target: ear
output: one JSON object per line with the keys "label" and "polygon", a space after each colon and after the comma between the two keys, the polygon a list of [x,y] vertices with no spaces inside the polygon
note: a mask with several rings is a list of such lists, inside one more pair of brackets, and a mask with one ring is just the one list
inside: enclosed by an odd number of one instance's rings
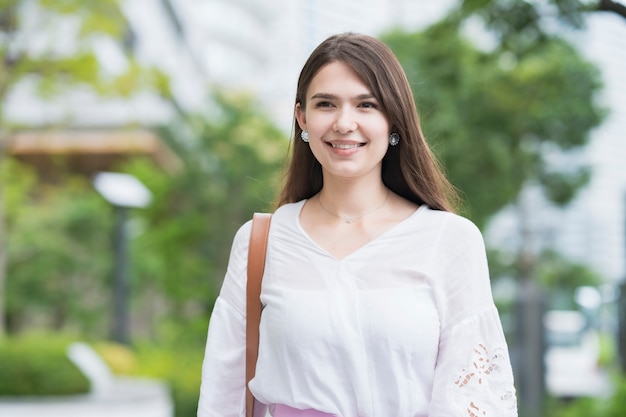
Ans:
{"label": "ear", "polygon": [[306,130],[306,121],[305,112],[303,108],[302,107],[300,102],[297,102],[295,106],[295,117],[297,121],[299,126],[302,130]]}

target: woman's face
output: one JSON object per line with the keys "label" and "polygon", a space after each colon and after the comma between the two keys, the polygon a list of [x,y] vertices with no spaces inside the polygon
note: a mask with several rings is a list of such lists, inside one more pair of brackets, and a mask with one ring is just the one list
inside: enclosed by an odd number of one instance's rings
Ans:
{"label": "woman's face", "polygon": [[306,109],[297,104],[296,109],[296,118],[301,128],[308,131],[310,148],[322,167],[325,181],[332,177],[357,179],[370,176],[380,179],[383,158],[387,151],[389,144],[390,127],[386,115],[382,112],[380,104],[373,95],[371,90],[351,68],[342,62],[332,62],[322,67],[312,80],[306,93]]}

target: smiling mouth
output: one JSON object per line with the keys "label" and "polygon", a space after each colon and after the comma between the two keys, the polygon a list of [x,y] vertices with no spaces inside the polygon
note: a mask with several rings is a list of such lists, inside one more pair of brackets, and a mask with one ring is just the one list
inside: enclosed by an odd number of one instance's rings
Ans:
{"label": "smiling mouth", "polygon": [[351,144],[339,143],[332,143],[330,144],[333,148],[342,149],[354,149],[366,145],[363,143],[355,143]]}

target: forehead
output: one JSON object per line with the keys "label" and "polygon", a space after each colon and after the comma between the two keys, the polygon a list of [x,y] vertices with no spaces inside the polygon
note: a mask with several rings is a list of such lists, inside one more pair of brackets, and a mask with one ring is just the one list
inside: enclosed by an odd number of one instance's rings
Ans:
{"label": "forehead", "polygon": [[339,61],[333,61],[321,67],[312,79],[307,92],[307,97],[317,93],[330,93],[341,92],[358,94],[371,93],[371,89],[365,82],[350,66],[343,62]]}

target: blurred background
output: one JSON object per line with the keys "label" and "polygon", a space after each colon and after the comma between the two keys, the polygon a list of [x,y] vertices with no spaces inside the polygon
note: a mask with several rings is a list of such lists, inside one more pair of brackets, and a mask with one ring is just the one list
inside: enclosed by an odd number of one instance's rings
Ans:
{"label": "blurred background", "polygon": [[223,277],[234,232],[256,211],[272,210],[287,152],[298,72],[312,49],[330,34],[349,31],[378,36],[393,49],[409,76],[427,137],[464,199],[463,213],[483,230],[489,252],[493,291],[504,325],[515,370],[521,417],[626,417],[626,168],[626,2],[605,0],[342,0],[213,0],[0,0],[0,416],[105,416],[195,417],[207,324]]}

